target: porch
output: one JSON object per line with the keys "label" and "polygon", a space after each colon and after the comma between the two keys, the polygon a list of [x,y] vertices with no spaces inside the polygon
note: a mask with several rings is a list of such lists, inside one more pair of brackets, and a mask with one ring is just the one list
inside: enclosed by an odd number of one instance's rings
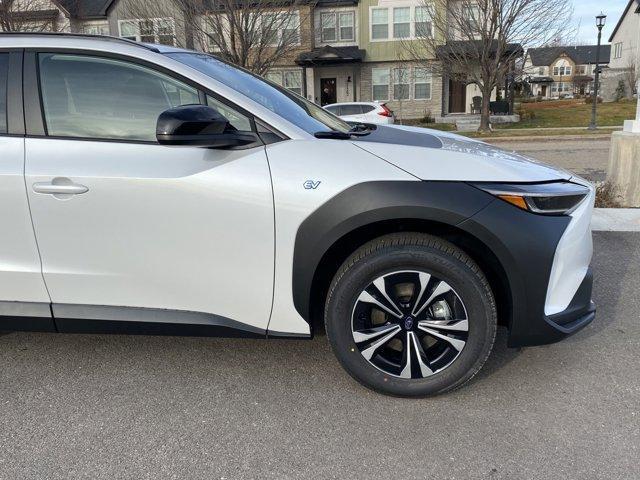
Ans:
{"label": "porch", "polygon": [[300,54],[296,60],[297,64],[304,68],[304,82],[306,98],[322,106],[334,103],[359,101],[358,95],[360,83],[360,67],[365,55],[365,51],[354,46],[339,47],[325,46]]}

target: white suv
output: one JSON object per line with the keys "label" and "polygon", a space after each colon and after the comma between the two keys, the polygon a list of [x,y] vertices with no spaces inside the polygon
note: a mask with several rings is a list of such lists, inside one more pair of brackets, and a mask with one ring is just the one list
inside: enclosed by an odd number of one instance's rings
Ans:
{"label": "white suv", "polygon": [[342,119],[348,122],[374,124],[394,124],[395,120],[394,113],[384,103],[372,102],[353,102],[351,103],[337,103],[324,106],[324,109],[332,113]]}
{"label": "white suv", "polygon": [[424,129],[388,126],[352,127],[316,105],[208,55],[174,48],[137,44],[125,40],[68,35],[0,34],[0,202],[3,224],[0,265],[0,329],[20,330],[309,338],[323,323],[336,357],[355,379],[380,392],[408,396],[436,394],[462,385],[480,369],[492,347],[498,322],[509,327],[509,345],[517,346],[554,342],[578,330],[594,319],[589,265],[592,251],[590,221],[595,191],[587,182],[568,173],[470,139]]}

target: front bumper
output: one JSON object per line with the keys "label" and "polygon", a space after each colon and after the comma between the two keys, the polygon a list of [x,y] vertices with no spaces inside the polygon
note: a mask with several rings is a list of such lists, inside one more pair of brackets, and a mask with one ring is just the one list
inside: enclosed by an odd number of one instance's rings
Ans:
{"label": "front bumper", "polygon": [[458,226],[482,241],[495,255],[506,276],[507,300],[499,312],[502,318],[507,320],[509,330],[508,345],[512,347],[539,345],[556,342],[576,332],[592,321],[595,316],[595,307],[591,300],[592,274],[589,265],[592,253],[591,232],[589,226],[594,198],[590,198],[570,216],[549,216],[533,214],[519,209],[500,200],[494,201]]}
{"label": "front bumper", "polygon": [[549,344],[559,341],[575,333],[585,327],[594,320],[596,312],[596,308],[595,304],[592,300],[592,293],[593,275],[590,267],[575,295],[565,311],[552,315],[545,315],[543,318],[549,327],[543,329],[541,324],[537,331],[532,331],[529,336],[521,336],[517,346]]}

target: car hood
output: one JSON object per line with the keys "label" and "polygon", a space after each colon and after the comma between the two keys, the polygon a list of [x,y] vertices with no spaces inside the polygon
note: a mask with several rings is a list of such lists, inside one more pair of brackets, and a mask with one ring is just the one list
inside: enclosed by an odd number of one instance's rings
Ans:
{"label": "car hood", "polygon": [[572,178],[572,174],[564,170],[551,166],[514,152],[509,152],[486,143],[451,133],[416,127],[396,126],[378,126],[372,133],[357,138],[354,142],[357,146],[374,155],[423,180],[494,182],[539,182]]}

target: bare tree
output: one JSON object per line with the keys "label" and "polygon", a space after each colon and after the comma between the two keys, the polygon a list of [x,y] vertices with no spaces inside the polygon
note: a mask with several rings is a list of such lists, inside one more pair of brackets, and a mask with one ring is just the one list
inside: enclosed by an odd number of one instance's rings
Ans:
{"label": "bare tree", "polygon": [[291,0],[127,0],[126,15],[131,18],[171,18],[176,32],[184,32],[184,36],[176,33],[173,43],[179,46],[186,46],[213,53],[223,59],[262,75],[279,62],[290,59],[292,64],[294,54],[305,44],[311,44],[310,37],[312,30],[310,23],[312,9],[309,1]]}
{"label": "bare tree", "polygon": [[571,0],[483,0],[434,0],[425,0],[424,6],[429,9],[432,17],[433,31],[414,41],[405,41],[411,59],[422,61],[435,53],[438,61],[430,66],[449,78],[476,84],[482,95],[482,102],[480,131],[488,131],[490,127],[490,98],[493,90],[500,87],[503,79],[514,77],[515,61],[523,55],[523,48],[548,44],[566,30],[572,13]]}
{"label": "bare tree", "polygon": [[68,24],[68,19],[62,18],[51,11],[47,3],[42,0],[0,0],[0,31],[9,32],[13,31],[18,32],[22,31],[37,32],[61,31],[67,28]]}

